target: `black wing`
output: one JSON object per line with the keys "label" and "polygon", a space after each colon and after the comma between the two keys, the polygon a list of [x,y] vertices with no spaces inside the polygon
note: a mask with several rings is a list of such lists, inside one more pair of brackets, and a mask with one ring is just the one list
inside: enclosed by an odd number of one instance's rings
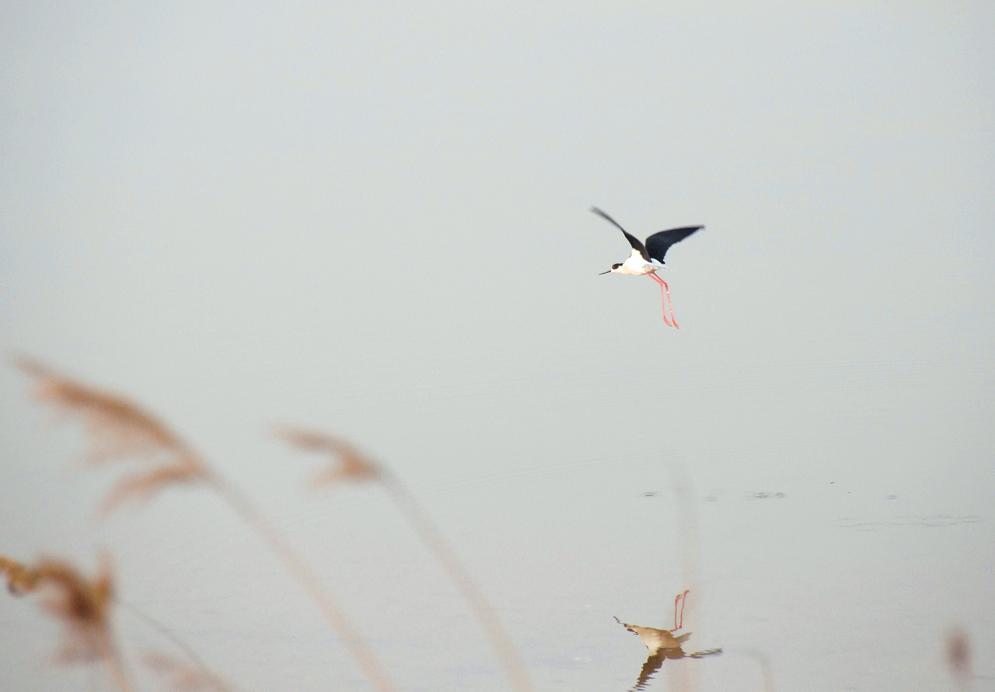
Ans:
{"label": "black wing", "polygon": [[670,247],[691,235],[705,226],[692,226],[666,230],[658,232],[648,237],[646,243],[649,257],[657,260],[662,263],[667,252]]}
{"label": "black wing", "polygon": [[596,207],[592,207],[591,211],[603,218],[618,228],[622,232],[633,249],[637,250],[648,263],[650,256],[645,245],[639,240],[626,231],[620,224],[603,211]]}

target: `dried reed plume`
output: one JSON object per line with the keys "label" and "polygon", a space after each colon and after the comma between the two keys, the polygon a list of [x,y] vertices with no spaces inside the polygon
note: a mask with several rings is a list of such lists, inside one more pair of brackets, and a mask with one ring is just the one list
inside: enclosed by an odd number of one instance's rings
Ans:
{"label": "dried reed plume", "polygon": [[146,500],[163,489],[173,485],[200,482],[215,491],[239,517],[257,532],[311,597],[333,629],[343,641],[369,681],[381,692],[388,692],[394,689],[382,665],[341,608],[290,544],[263,516],[250,500],[206,463],[196,452],[159,420],[125,398],[87,386],[60,374],[34,361],[23,359],[18,362],[19,368],[36,380],[36,398],[82,420],[95,447],[88,456],[90,463],[100,463],[114,459],[142,457],[155,462],[153,469],[121,478],[101,505],[105,512],[113,509],[126,499]]}
{"label": "dried reed plume", "polygon": [[102,559],[99,571],[90,581],[68,563],[48,558],[41,559],[33,566],[27,566],[9,558],[0,556],[0,568],[6,577],[9,591],[16,595],[36,593],[41,597],[44,608],[64,625],[64,641],[57,659],[63,662],[87,662],[101,660],[119,689],[126,692],[131,690],[118,649],[115,644],[110,621],[110,605],[113,595],[113,583],[107,558]]}
{"label": "dried reed plume", "polygon": [[21,369],[36,380],[35,398],[67,414],[73,414],[82,420],[93,446],[86,459],[90,464],[99,464],[118,459],[131,459],[141,457],[155,465],[151,469],[124,476],[112,488],[101,505],[102,513],[108,513],[130,498],[138,500],[148,499],[170,485],[207,481],[210,477],[205,465],[189,446],[161,422],[124,398],[80,384],[36,362],[23,359],[18,362]]}
{"label": "dried reed plume", "polygon": [[396,506],[426,546],[443,566],[458,589],[462,592],[474,614],[498,655],[515,690],[524,691],[533,689],[526,668],[510,638],[482,592],[434,523],[397,478],[384,467],[363,454],[353,445],[337,437],[320,432],[291,428],[277,430],[277,435],[298,448],[328,455],[332,463],[316,475],[314,483],[317,488],[341,481],[376,481],[385,489]]}
{"label": "dried reed plume", "polygon": [[6,579],[8,591],[13,595],[22,595],[34,590],[38,581],[38,573],[34,570],[19,562],[7,557],[0,555],[0,571]]}

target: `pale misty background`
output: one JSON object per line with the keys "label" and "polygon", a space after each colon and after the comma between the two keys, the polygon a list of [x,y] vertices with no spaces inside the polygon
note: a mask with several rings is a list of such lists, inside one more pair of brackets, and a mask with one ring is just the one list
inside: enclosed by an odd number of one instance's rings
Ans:
{"label": "pale misty background", "polygon": [[[504,8],[474,3],[322,4],[5,2],[0,17],[0,326],[4,358],[28,353],[80,379],[130,395],[164,418],[260,503],[328,581],[404,690],[507,690],[507,681],[461,598],[376,486],[308,490],[319,461],[273,440],[273,424],[300,423],[347,435],[390,466],[410,485],[477,577],[527,660],[536,690],[625,690],[634,682],[646,650],[610,618],[669,628],[673,593],[689,586],[689,650],[723,646],[723,656],[666,663],[652,689],[761,690],[766,659],[776,690],[950,690],[944,651],[947,633],[959,626],[971,637],[975,690],[995,689],[993,474],[995,391],[993,128],[995,121],[995,6],[988,2],[834,3],[547,3]],[[102,547],[113,553],[121,597],[169,625],[242,690],[368,690],[360,671],[282,568],[209,492],[182,488],[98,522],[95,506],[122,468],[84,469],[81,429],[31,402],[23,374],[0,368],[0,552],[25,559],[55,553],[92,569]],[[0,598],[0,689],[13,690],[107,689],[102,670],[49,666],[58,631],[30,599]],[[597,203],[639,236],[676,225],[707,224],[667,257],[679,332],[660,323],[658,288],[645,279],[595,275],[629,253],[619,233],[587,210]],[[138,660],[144,651],[176,651],[126,611],[116,619],[142,690],[157,688]]]}

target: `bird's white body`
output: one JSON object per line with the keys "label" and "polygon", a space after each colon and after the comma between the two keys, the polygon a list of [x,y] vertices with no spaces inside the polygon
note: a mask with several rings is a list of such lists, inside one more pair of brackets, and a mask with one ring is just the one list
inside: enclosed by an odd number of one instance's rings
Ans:
{"label": "bird's white body", "polygon": [[633,250],[630,256],[616,268],[611,269],[611,273],[640,276],[653,273],[662,268],[663,265],[655,261],[646,261],[638,250]]}
{"label": "bird's white body", "polygon": [[666,325],[679,328],[670,302],[669,287],[666,281],[657,275],[658,270],[663,268],[666,254],[670,247],[700,230],[704,226],[689,226],[660,231],[647,237],[645,243],[632,235],[606,213],[594,206],[591,211],[613,225],[621,231],[632,249],[630,256],[624,262],[612,264],[610,269],[599,274],[615,273],[633,276],[647,276],[655,281],[661,288],[663,321]]}

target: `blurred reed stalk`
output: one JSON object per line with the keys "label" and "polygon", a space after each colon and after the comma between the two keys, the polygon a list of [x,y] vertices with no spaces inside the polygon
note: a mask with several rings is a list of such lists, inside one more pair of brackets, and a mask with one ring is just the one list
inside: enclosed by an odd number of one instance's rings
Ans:
{"label": "blurred reed stalk", "polygon": [[163,423],[126,399],[79,383],[31,360],[18,360],[18,367],[36,381],[35,398],[81,419],[94,447],[88,457],[90,464],[102,464],[114,459],[143,457],[156,463],[151,469],[123,477],[112,488],[101,507],[102,513],[108,513],[128,499],[147,500],[165,488],[180,484],[201,483],[212,489],[236,515],[258,534],[312,599],[337,635],[341,638],[371,684],[382,692],[391,692],[395,689],[376,656],[342,609],[323,586],[315,574],[279,531],[267,522],[252,502],[199,456],[194,450]]}
{"label": "blurred reed stalk", "polygon": [[971,646],[969,636],[965,630],[960,627],[956,627],[948,633],[945,643],[946,662],[958,688],[962,690],[968,690],[973,676],[971,661]]}
{"label": "blurred reed stalk", "polygon": [[[233,688],[207,665],[199,654],[168,627],[156,619],[129,603],[116,598],[114,602],[172,643],[191,663],[193,667],[186,667],[163,656],[149,654],[144,661],[150,667],[164,674],[171,674],[178,679],[174,687],[181,689],[213,689],[219,692],[232,692]],[[169,664],[161,663],[168,660]]]}
{"label": "blurred reed stalk", "polygon": [[[693,586],[696,596],[695,601],[699,601],[703,590],[697,579],[700,544],[698,528],[696,499],[692,482],[685,466],[679,459],[669,461],[668,468],[676,512],[674,525],[677,529],[677,539],[681,547],[683,582],[686,588]],[[675,674],[678,678],[675,686],[680,690],[694,691],[697,687],[697,672],[690,667],[680,667]]]}
{"label": "blurred reed stalk", "polygon": [[383,487],[397,508],[429,551],[434,555],[468,603],[474,615],[498,656],[514,689],[523,692],[533,689],[525,666],[514,645],[484,594],[435,524],[399,479],[384,466],[373,461],[351,444],[337,437],[320,432],[291,428],[282,428],[277,435],[298,448],[328,455],[332,463],[316,476],[313,483],[317,488],[342,481],[375,481]]}
{"label": "blurred reed stalk", "polygon": [[774,692],[775,688],[774,686],[772,665],[768,656],[759,650],[751,649],[742,649],[735,652],[746,656],[752,659],[756,662],[760,669],[763,685],[762,689],[766,692]]}
{"label": "blurred reed stalk", "polygon": [[218,677],[209,671],[205,672],[196,667],[190,667],[183,664],[170,657],[155,653],[148,653],[143,657],[143,661],[147,667],[161,676],[169,679],[172,688],[186,692],[194,692],[205,689],[212,689],[216,690],[229,689]]}
{"label": "blurred reed stalk", "polygon": [[8,590],[15,596],[37,593],[41,597],[43,607],[54,617],[64,624],[64,640],[62,648],[57,657],[62,662],[83,662],[101,660],[115,686],[123,692],[131,692],[132,687],[112,631],[110,606],[113,596],[113,581],[108,560],[103,557],[97,575],[89,580],[67,562],[48,558],[41,559],[32,567],[7,557],[0,556],[0,572],[6,577]]}

